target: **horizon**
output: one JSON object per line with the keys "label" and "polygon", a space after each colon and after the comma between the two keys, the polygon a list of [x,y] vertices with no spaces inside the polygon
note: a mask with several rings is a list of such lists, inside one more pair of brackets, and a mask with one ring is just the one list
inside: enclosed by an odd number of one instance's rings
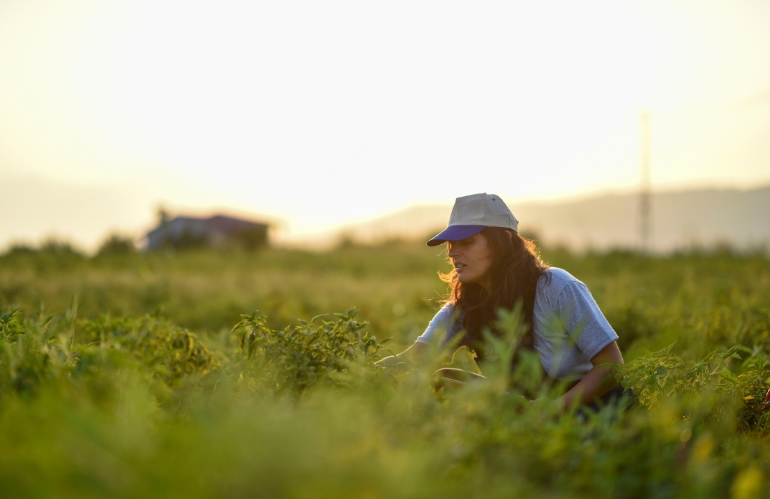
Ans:
{"label": "horizon", "polygon": [[[146,225],[134,230],[109,230],[91,244],[85,245],[74,239],[56,234],[48,234],[35,240],[11,239],[4,245],[0,244],[0,254],[15,246],[38,247],[47,242],[65,243],[86,254],[92,254],[110,237],[115,235],[132,239],[139,249],[146,233],[157,228],[158,208],[163,208],[171,219],[179,217],[208,218],[219,215],[266,223],[271,226],[271,246],[290,249],[325,250],[334,247],[344,239],[352,238],[355,242],[363,244],[377,244],[390,239],[402,239],[408,242],[415,238],[415,231],[397,230],[380,238],[374,237],[367,233],[376,227],[378,223],[389,222],[401,215],[424,209],[444,209],[448,218],[454,200],[445,202],[423,203],[412,203],[369,217],[342,223],[321,230],[285,237],[285,221],[275,216],[251,213],[220,207],[166,210],[166,206],[158,207]],[[516,200],[504,200],[514,209],[549,208],[564,205],[587,203],[613,198],[634,198],[639,195],[638,190],[611,189],[555,198],[524,198]],[[770,189],[770,181],[752,185],[726,185],[670,186],[654,190],[651,195],[673,195],[716,192],[747,192]],[[554,239],[551,243],[563,244],[578,252],[582,249]],[[539,235],[544,227],[530,227],[525,228]],[[436,222],[435,230],[443,229],[443,222]],[[628,244],[618,243],[612,247],[627,248]],[[355,234],[354,230],[363,230],[363,234]],[[690,241],[690,245],[698,245],[697,241]],[[718,244],[730,243],[721,239]],[[571,234],[565,234],[565,242]],[[433,230],[433,225],[426,230]],[[688,246],[683,244],[679,249]]]}

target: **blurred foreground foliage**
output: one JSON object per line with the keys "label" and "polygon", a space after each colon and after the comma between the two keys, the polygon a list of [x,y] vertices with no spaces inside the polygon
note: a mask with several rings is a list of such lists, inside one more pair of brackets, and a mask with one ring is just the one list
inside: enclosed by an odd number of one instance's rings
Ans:
{"label": "blurred foreground foliage", "polygon": [[[374,362],[410,344],[431,318],[445,289],[435,272],[447,269],[438,251],[402,245],[379,248],[346,247],[324,254],[269,250],[257,254],[200,252],[145,254],[129,251],[108,252],[89,258],[56,248],[45,251],[10,251],[0,257],[0,487],[2,497],[584,497],[770,497],[770,418],[762,409],[770,378],[770,263],[765,256],[698,252],[659,258],[624,252],[576,255],[560,250],[543,251],[546,260],[585,281],[618,333],[627,364],[613,374],[637,394],[637,406],[623,413],[613,406],[587,418],[555,414],[546,397],[534,404],[505,392],[505,368],[489,369],[490,383],[437,395],[431,387],[432,366],[380,368]],[[537,374],[538,363],[526,362],[512,375],[525,383]],[[506,359],[512,354],[501,341],[495,358]],[[452,365],[470,362],[466,351],[459,350]]]}

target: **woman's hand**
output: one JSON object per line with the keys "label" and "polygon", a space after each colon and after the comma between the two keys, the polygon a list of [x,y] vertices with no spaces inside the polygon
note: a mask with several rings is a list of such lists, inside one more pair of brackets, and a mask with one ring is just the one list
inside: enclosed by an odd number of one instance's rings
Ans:
{"label": "woman's hand", "polygon": [[402,354],[398,354],[381,359],[375,363],[375,366],[382,367],[388,367],[393,366],[401,362],[404,362],[404,359],[400,358],[404,352]]}
{"label": "woman's hand", "polygon": [[376,366],[383,367],[390,367],[404,362],[409,363],[420,362],[424,356],[424,352],[428,345],[421,343],[415,343],[405,350],[398,354],[381,359],[375,363]]}
{"label": "woman's hand", "polygon": [[591,359],[593,367],[577,384],[561,397],[555,400],[561,410],[565,410],[573,405],[574,402],[579,402],[578,405],[582,405],[587,404],[600,397],[617,385],[615,382],[604,382],[605,378],[610,371],[610,367],[599,367],[608,364],[623,364],[624,362],[620,351],[616,342],[614,341],[606,346]]}

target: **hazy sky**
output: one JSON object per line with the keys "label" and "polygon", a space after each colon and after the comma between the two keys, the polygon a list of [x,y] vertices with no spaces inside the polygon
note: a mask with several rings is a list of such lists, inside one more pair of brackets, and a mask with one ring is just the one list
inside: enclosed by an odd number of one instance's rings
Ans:
{"label": "hazy sky", "polygon": [[654,186],[753,185],[770,180],[770,1],[725,1],[561,2],[403,1],[213,2],[0,0],[0,248],[16,240],[34,241],[53,233],[88,247],[114,229],[137,235],[152,225],[160,202],[173,211],[209,212],[221,207],[235,213],[268,214],[283,220],[283,238],[290,239],[416,203],[451,203],[456,196],[485,191],[497,193],[510,201],[632,189],[639,180],[639,113],[645,108],[652,113]]}

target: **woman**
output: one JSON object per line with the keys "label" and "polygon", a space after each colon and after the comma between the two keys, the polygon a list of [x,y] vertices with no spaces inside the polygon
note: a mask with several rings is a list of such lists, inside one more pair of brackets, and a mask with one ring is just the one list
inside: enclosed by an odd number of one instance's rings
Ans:
{"label": "woman", "polygon": [[[484,337],[483,332],[486,328],[493,332],[498,309],[513,309],[520,301],[526,329],[518,350],[535,350],[547,375],[574,385],[555,401],[560,409],[610,401],[624,393],[621,387],[603,380],[610,370],[603,364],[623,364],[623,358],[616,342],[618,337],[601,312],[585,285],[565,271],[544,265],[536,254],[534,243],[522,238],[517,231],[518,222],[499,196],[484,193],[457,198],[447,228],[428,242],[429,247],[447,243],[448,255],[455,268],[446,278],[452,289],[450,300],[435,316],[424,333],[405,352],[382,360],[382,364],[391,364],[415,356],[424,356],[429,343],[436,340],[440,331],[447,331],[443,345],[465,346],[474,351],[483,368]],[[445,377],[456,378],[444,370]],[[458,343],[457,334],[464,334]]]}

